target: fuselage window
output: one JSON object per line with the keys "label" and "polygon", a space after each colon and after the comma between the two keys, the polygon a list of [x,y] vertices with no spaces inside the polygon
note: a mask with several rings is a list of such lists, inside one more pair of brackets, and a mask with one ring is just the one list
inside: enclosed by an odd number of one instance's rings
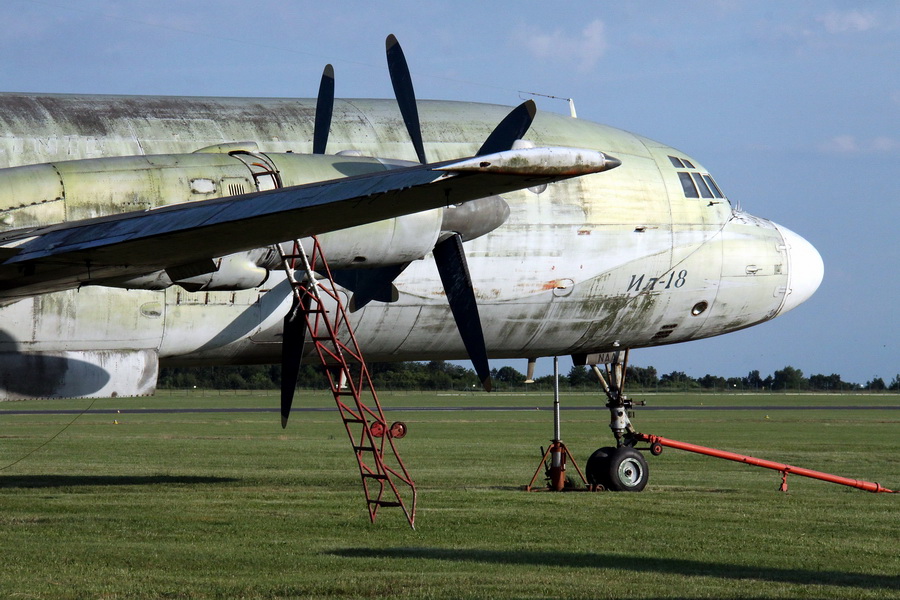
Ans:
{"label": "fuselage window", "polygon": [[699,190],[702,198],[712,198],[714,197],[712,193],[702,177],[701,177],[699,173],[692,173],[693,178]]}
{"label": "fuselage window", "polygon": [[690,174],[685,172],[680,172],[678,173],[684,192],[685,196],[689,198],[699,198],[698,193]]}
{"label": "fuselage window", "polygon": [[686,159],[682,159],[682,163],[683,162],[685,167],[690,169],[694,169],[696,168],[690,161]]}
{"label": "fuselage window", "polygon": [[685,166],[682,161],[678,158],[670,155],[668,157],[673,166],[677,168],[685,168]]}

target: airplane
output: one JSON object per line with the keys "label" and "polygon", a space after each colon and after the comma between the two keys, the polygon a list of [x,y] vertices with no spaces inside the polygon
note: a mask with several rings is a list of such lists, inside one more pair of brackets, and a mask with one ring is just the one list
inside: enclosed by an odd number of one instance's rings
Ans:
{"label": "airplane", "polygon": [[[816,291],[825,272],[821,256],[807,240],[783,226],[750,214],[732,202],[700,161],[677,149],[630,132],[568,116],[536,111],[532,101],[514,108],[467,102],[417,101],[400,44],[389,35],[385,50],[397,100],[334,99],[334,71],[326,66],[317,99],[108,96],[2,93],[0,102],[0,398],[145,396],[154,393],[159,366],[244,364],[310,360],[313,348],[285,324],[297,305],[278,250],[296,240],[320,239],[359,341],[370,361],[448,360],[470,358],[486,390],[491,386],[488,360],[570,355],[579,364],[607,363],[623,371],[626,351],[717,336],[768,321],[798,307]],[[638,461],[620,379],[607,388],[615,446],[588,465],[588,477],[624,491],[639,491],[646,485],[646,463],[639,480],[609,481],[609,460]],[[288,376],[283,384],[282,419],[286,422],[293,386]]]}

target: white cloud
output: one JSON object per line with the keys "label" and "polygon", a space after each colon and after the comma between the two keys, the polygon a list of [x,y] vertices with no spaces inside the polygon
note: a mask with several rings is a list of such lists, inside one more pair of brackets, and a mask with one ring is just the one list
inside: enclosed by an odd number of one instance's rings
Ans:
{"label": "white cloud", "polygon": [[834,137],[820,145],[819,149],[824,152],[857,152],[859,148],[858,144],[854,136],[848,135],[841,135]]}
{"label": "white cloud", "polygon": [[870,13],[866,13],[856,10],[849,11],[832,11],[816,19],[823,24],[826,31],[833,34],[863,32],[875,28],[878,23],[877,17]]}
{"label": "white cloud", "polygon": [[560,29],[551,32],[543,33],[531,28],[519,30],[515,35],[515,42],[524,46],[536,59],[545,60],[574,62],[581,71],[590,70],[604,54],[608,46],[605,33],[605,24],[600,20],[593,20],[584,27],[581,32],[573,35]]}
{"label": "white cloud", "polygon": [[868,154],[877,153],[889,153],[900,150],[900,141],[890,137],[885,136],[881,136],[868,140],[861,140],[852,135],[845,134],[836,136],[818,145],[818,151],[829,153],[835,153],[835,152]]}
{"label": "white cloud", "polygon": [[884,136],[880,136],[873,140],[872,145],[873,150],[877,152],[891,152],[900,148],[900,142],[892,138]]}

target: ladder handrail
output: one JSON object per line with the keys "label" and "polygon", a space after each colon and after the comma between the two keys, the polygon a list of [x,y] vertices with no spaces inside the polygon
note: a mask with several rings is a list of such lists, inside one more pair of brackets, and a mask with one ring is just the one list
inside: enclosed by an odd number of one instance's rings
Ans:
{"label": "ladder handrail", "polygon": [[[410,525],[414,528],[417,493],[415,485],[399,455],[375,390],[360,348],[318,239],[312,236],[312,251],[310,257],[299,239],[293,241],[293,251],[287,254],[281,245],[276,245],[285,272],[299,306],[304,306],[302,301],[304,294],[310,297],[309,310],[304,312],[305,321],[319,360],[325,369],[328,382],[356,456],[371,521],[375,521],[379,507],[400,506]],[[409,508],[399,486],[408,486]],[[370,420],[379,424],[380,436],[373,434]],[[334,302],[334,307],[324,307],[323,294]],[[361,397],[368,391],[373,408],[366,404]],[[301,282],[294,273],[301,268],[306,277]],[[385,452],[388,448],[392,457],[392,465],[385,461]],[[342,396],[353,396],[353,403],[343,402]],[[397,500],[382,500],[388,491]],[[368,486],[374,482],[378,483],[377,494]],[[357,368],[358,378],[354,375],[351,363]],[[323,277],[322,281],[317,280],[317,270]],[[355,433],[352,425],[359,426]]]}

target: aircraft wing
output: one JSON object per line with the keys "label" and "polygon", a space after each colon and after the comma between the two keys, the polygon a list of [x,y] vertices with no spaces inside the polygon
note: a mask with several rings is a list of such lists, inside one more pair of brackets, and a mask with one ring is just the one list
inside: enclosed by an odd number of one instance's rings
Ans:
{"label": "aircraft wing", "polygon": [[288,240],[345,228],[605,170],[618,166],[619,161],[598,151],[567,148],[528,148],[495,153],[467,159],[413,166],[232,197],[198,201],[135,212],[0,233],[0,297],[9,299],[72,288],[87,284],[102,284],[104,280],[152,273],[164,269],[187,269],[217,257]]}

